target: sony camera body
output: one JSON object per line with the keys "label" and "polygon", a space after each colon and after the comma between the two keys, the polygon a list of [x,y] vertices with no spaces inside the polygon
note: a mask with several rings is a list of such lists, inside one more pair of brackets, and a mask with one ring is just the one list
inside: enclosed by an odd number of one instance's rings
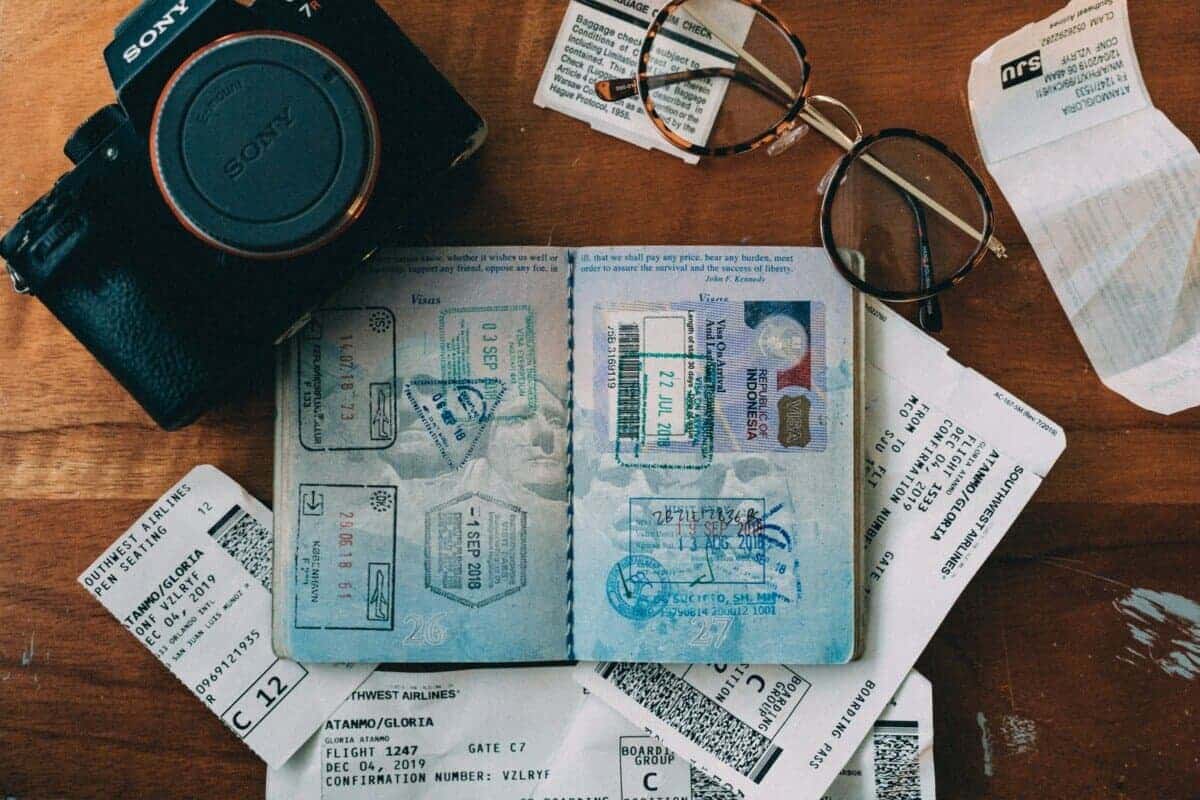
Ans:
{"label": "sony camera body", "polygon": [[64,148],[75,167],[19,219],[0,245],[17,290],[38,296],[165,429],[182,427],[234,391],[266,350],[298,328],[309,313],[398,231],[428,188],[477,149],[487,134],[481,118],[373,0],[147,0],[119,26],[105,56],[120,104],[104,108],[77,129]]}

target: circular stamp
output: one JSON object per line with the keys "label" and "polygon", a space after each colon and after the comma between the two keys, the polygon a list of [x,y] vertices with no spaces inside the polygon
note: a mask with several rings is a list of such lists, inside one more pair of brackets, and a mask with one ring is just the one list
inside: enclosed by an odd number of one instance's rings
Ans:
{"label": "circular stamp", "polygon": [[623,557],[611,569],[606,582],[606,595],[610,605],[621,615],[632,620],[644,620],[659,615],[665,608],[670,596],[670,578],[664,567],[654,558],[642,554]]}

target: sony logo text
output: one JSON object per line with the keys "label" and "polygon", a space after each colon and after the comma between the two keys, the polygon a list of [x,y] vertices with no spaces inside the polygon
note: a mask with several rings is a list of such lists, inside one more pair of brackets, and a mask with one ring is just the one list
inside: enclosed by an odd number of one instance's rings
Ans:
{"label": "sony logo text", "polygon": [[188,13],[190,9],[188,4],[190,0],[181,0],[169,9],[166,14],[138,37],[137,42],[125,50],[123,56],[125,61],[130,64],[134,63],[142,54],[146,50],[153,46],[162,35]]}

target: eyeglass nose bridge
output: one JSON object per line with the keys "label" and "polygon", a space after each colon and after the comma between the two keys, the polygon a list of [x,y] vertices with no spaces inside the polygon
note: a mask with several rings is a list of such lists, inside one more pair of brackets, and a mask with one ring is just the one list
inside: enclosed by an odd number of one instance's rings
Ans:
{"label": "eyeglass nose bridge", "polygon": [[[816,129],[847,150],[864,137],[863,127],[854,113],[842,102],[834,98],[822,95],[813,95],[804,99],[804,103],[788,130],[768,146],[767,151],[769,156],[773,157],[781,155],[792,147],[812,129]],[[849,133],[817,107],[822,104],[832,107],[850,126]]]}
{"label": "eyeglass nose bridge", "polygon": [[[799,113],[799,118],[807,122],[822,133],[833,138],[847,150],[864,137],[864,129],[854,112],[845,104],[835,98],[823,95],[814,95],[807,98],[804,106]],[[850,123],[850,133],[819,109],[821,105],[830,106],[842,116],[844,121]]]}

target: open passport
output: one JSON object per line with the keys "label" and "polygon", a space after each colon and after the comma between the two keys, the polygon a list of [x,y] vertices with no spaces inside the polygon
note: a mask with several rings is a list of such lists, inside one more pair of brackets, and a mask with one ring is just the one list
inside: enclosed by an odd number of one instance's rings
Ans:
{"label": "open passport", "polygon": [[854,660],[862,637],[857,439],[861,422],[862,304],[820,250],[804,248],[475,248],[396,250],[379,256],[281,351],[277,388],[274,643],[278,653],[309,662],[527,662],[564,660],[832,664]]}

